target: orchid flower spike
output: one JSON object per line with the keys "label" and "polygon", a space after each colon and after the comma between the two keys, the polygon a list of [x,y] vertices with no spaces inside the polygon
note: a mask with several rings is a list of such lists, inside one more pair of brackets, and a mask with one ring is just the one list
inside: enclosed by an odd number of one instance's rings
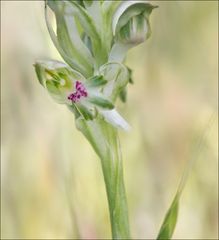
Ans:
{"label": "orchid flower spike", "polygon": [[[82,118],[88,121],[100,117],[114,126],[126,129],[130,128],[128,124],[119,114],[114,107],[118,96],[123,96],[127,85],[130,80],[130,71],[123,63],[127,50],[132,47],[142,42],[148,38],[150,34],[149,15],[154,7],[146,1],[85,1],[81,0],[73,1],[65,1],[45,0],[45,14],[48,30],[53,43],[67,64],[57,61],[51,61],[40,60],[35,63],[35,69],[39,80],[55,101],[61,104],[65,104],[75,115],[76,119]],[[53,29],[48,14],[48,7],[53,11],[56,21],[56,30]]]}
{"label": "orchid flower spike", "polygon": [[[76,127],[86,138],[90,143],[101,160],[109,206],[110,219],[113,239],[131,239],[130,235],[128,215],[128,209],[126,200],[125,187],[123,180],[123,171],[119,140],[118,137],[118,128],[129,130],[129,125],[117,111],[115,106],[118,98],[125,102],[128,83],[132,83],[132,71],[124,63],[127,51],[131,48],[145,41],[150,35],[150,30],[149,17],[154,6],[147,1],[97,0],[45,0],[45,17],[48,30],[52,41],[65,63],[53,60],[37,60],[34,65],[37,76],[40,83],[57,103],[64,105],[74,114]],[[55,18],[56,26],[54,29],[50,19],[51,12]]]}

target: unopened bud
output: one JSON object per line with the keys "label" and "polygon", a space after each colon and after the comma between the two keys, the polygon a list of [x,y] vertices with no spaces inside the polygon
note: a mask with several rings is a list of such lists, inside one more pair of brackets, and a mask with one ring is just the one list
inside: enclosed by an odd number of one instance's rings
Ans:
{"label": "unopened bud", "polygon": [[129,44],[134,46],[139,44],[143,42],[150,36],[151,32],[149,20],[149,17],[152,11],[155,6],[151,5],[149,2],[145,1],[126,1],[128,2],[123,2],[116,12],[114,16],[113,23],[113,31],[116,38],[117,42],[124,44]]}

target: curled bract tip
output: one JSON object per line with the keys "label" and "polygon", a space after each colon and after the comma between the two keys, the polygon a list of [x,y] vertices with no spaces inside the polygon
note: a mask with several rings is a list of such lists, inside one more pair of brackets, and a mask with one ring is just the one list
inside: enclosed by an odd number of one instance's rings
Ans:
{"label": "curled bract tip", "polygon": [[118,42],[120,42],[126,44],[138,45],[140,43],[144,42],[150,35],[151,30],[150,29],[149,17],[153,9],[157,7],[157,6],[152,5],[150,2],[146,1],[123,1],[118,8],[115,13],[113,17],[112,25],[113,33]]}

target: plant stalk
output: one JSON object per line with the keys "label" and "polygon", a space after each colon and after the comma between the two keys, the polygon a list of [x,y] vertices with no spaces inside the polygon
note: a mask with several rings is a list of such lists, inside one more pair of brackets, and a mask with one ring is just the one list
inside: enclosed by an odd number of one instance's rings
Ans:
{"label": "plant stalk", "polygon": [[122,160],[118,135],[117,129],[116,129],[102,119],[98,118],[92,121],[86,121],[82,119],[77,119],[76,122],[78,128],[85,136],[91,144],[98,155],[100,157],[105,184],[108,201],[112,234],[112,239],[130,239],[129,223],[128,216],[128,208],[127,203],[124,183],[123,176],[123,169]]}

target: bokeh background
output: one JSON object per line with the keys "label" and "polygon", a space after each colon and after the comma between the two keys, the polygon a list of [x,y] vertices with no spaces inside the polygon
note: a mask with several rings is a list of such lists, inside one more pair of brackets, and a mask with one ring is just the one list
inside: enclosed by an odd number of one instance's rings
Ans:
{"label": "bokeh background", "polygon": [[[118,104],[119,108],[132,127],[131,132],[120,132],[124,160],[125,176],[132,234],[135,239],[155,239],[165,213],[173,197],[186,162],[192,158],[196,160],[181,200],[179,219],[173,239],[218,239],[218,150],[217,119],[208,126],[206,134],[200,148],[195,147],[213,113],[217,116],[218,81],[218,1],[155,1],[160,7],[153,12],[151,19],[153,35],[146,43],[131,51],[126,63],[134,70],[134,85],[129,86],[128,105]],[[99,160],[87,142],[74,126],[74,118],[66,108],[55,103],[37,81],[33,66],[35,59],[42,58],[61,59],[50,39],[45,25],[42,1],[1,1],[1,97],[2,101],[1,184],[1,239],[64,239],[81,237],[85,239],[110,238],[110,228],[106,197],[100,164]]]}

